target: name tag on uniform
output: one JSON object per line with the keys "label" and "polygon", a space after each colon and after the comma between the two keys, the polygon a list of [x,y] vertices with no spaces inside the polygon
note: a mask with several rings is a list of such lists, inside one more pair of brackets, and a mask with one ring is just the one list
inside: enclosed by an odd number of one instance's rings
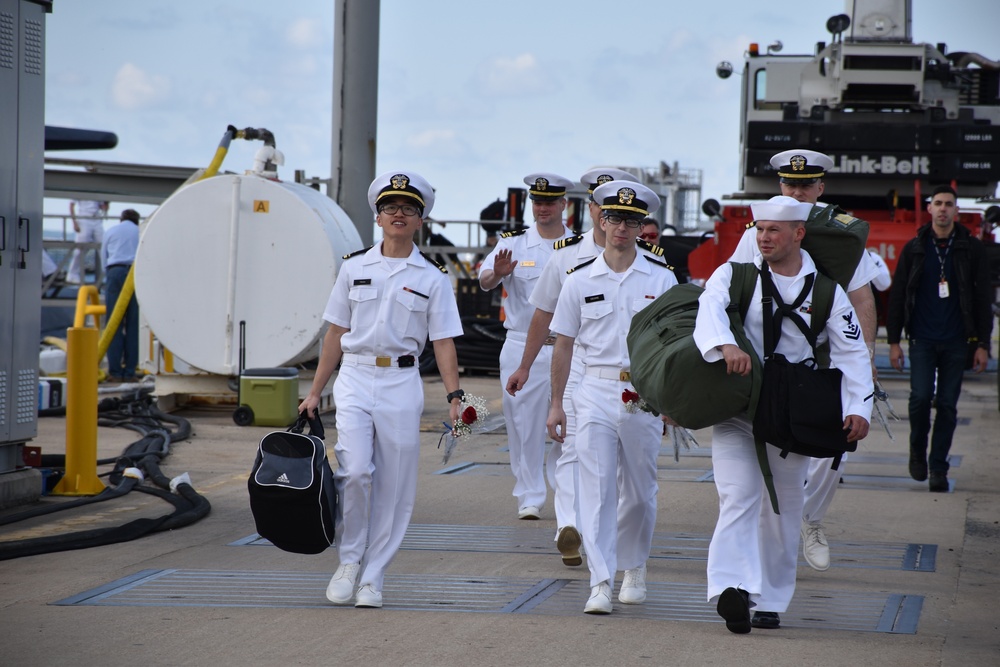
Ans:
{"label": "name tag on uniform", "polygon": [[519,263],[520,266],[525,267],[534,267],[537,263],[533,260],[524,260]]}
{"label": "name tag on uniform", "polygon": [[949,286],[947,281],[943,280],[939,283],[939,298],[945,299],[949,297],[950,292],[949,291]]}
{"label": "name tag on uniform", "polygon": [[606,298],[603,294],[598,294],[596,295],[585,296],[585,303],[590,303],[602,301]]}
{"label": "name tag on uniform", "polygon": [[372,281],[371,281],[370,277],[369,279],[356,279],[352,282],[354,286],[363,285],[370,285]]}

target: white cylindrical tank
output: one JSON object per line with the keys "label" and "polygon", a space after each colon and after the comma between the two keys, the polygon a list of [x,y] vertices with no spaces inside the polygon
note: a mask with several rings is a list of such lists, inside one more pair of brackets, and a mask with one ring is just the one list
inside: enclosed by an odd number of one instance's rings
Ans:
{"label": "white cylindrical tank", "polygon": [[146,223],[135,259],[135,288],[142,315],[163,345],[186,363],[210,373],[232,375],[239,373],[240,321],[245,321],[245,367],[276,367],[293,364],[316,355],[323,323],[322,316],[344,254],[360,249],[361,241],[353,222],[335,202],[311,188],[299,184],[274,181],[250,174],[217,176],[184,187],[163,202]]}

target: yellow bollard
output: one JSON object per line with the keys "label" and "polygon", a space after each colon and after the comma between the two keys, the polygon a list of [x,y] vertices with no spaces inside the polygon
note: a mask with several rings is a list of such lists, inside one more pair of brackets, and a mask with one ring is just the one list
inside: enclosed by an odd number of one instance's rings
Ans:
{"label": "yellow bollard", "polygon": [[104,490],[105,484],[97,477],[97,403],[98,367],[97,350],[99,335],[97,328],[85,327],[80,324],[67,330],[67,389],[66,412],[66,465],[65,474],[53,491],[52,495],[86,496],[95,495]]}

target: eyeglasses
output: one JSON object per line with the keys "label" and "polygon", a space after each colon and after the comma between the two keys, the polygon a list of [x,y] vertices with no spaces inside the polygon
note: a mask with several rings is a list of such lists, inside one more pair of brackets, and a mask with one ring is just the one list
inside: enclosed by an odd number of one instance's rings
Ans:
{"label": "eyeglasses", "polygon": [[655,232],[651,232],[649,233],[645,233],[640,235],[640,239],[641,238],[648,241],[655,242],[659,240],[659,234]]}
{"label": "eyeglasses", "polygon": [[414,216],[418,214],[419,210],[417,206],[406,204],[402,205],[392,204],[386,204],[379,207],[379,212],[389,215],[393,215],[400,211],[402,212],[404,216]]}
{"label": "eyeglasses", "polygon": [[611,214],[603,216],[608,223],[616,226],[624,223],[627,227],[635,229],[640,227],[642,223],[642,218],[634,218]]}

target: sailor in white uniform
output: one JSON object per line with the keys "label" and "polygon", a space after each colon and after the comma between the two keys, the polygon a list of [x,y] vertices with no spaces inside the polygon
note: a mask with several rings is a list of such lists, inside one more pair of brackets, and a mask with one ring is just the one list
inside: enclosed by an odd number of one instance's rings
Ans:
{"label": "sailor in white uniform", "polygon": [[461,396],[454,339],[463,333],[452,285],[445,269],[421,254],[412,239],[434,204],[434,193],[427,181],[413,171],[390,171],[373,180],[367,197],[384,236],[380,243],[345,257],[323,317],[329,324],[313,384],[298,410],[314,414],[322,391],[338,365],[342,364],[333,388],[337,430],[335,482],[339,496],[336,537],[340,564],[327,589],[327,599],[336,604],[349,604],[356,596],[356,607],[382,607],[383,575],[397,552],[408,525],[415,501],[423,392],[417,361],[427,339],[431,340],[449,404],[451,421],[458,419]]}
{"label": "sailor in white uniform", "polygon": [[[714,426],[712,450],[713,472],[720,499],[719,517],[708,552],[708,596],[734,633],[750,632],[751,627],[768,628],[779,627],[779,613],[785,611],[794,593],[800,521],[804,499],[803,484],[810,458],[793,454],[782,460],[776,447],[767,448],[781,515],[772,512],[756,454],[751,421],[739,416]],[[808,275],[817,271],[811,258],[800,246],[811,205],[781,196],[752,205],[760,254],[753,262],[759,267],[767,260],[777,292],[786,303],[792,303],[801,291]],[[858,336],[854,310],[843,290],[837,286],[831,312],[819,342],[829,340],[832,363],[843,372],[842,393],[844,425],[849,441],[858,441],[867,435],[871,409],[871,380],[869,360],[865,344]],[[749,374],[751,358],[737,347],[726,312],[732,271],[728,262],[714,272],[700,298],[694,340],[708,363],[724,359],[730,373]],[[783,318],[776,351],[794,363],[814,356],[807,339],[789,318]],[[759,280],[745,320],[746,333],[759,357],[763,357],[762,309]],[[808,325],[811,295],[799,311]],[[752,620],[749,610],[753,604],[757,608]]]}
{"label": "sailor in white uniform", "polygon": [[[517,369],[521,361],[534,308],[528,300],[545,265],[553,254],[555,241],[572,236],[563,221],[566,189],[574,185],[568,179],[552,173],[533,173],[524,178],[530,196],[535,224],[530,228],[502,234],[498,244],[482,262],[479,275],[481,288],[489,291],[503,284],[506,338],[500,357],[501,387],[505,387],[511,374]],[[518,519],[538,520],[547,495],[544,469],[546,432],[545,426],[550,390],[551,343],[555,340],[550,338],[535,358],[531,368],[531,379],[515,397],[502,391],[502,405],[508,438],[509,454],[515,484],[512,495],[518,500]]]}
{"label": "sailor in white uniform", "polygon": [[[835,471],[826,459],[811,459],[806,477],[805,501],[801,529],[803,554],[807,563],[816,571],[826,571],[830,565],[829,546],[822,523],[836,491],[848,457],[846,452]],[[825,190],[824,178],[826,171],[834,168],[833,160],[825,154],[805,149],[796,149],[780,152],[771,157],[770,164],[778,174],[781,194],[812,205],[810,218],[833,213],[839,210],[817,200]],[[869,356],[873,360],[877,321],[874,299],[869,284],[878,279],[880,268],[867,251],[862,257],[847,288],[848,297],[857,314],[864,339],[868,346]],[[729,261],[748,263],[760,256],[756,241],[756,231],[752,225],[746,230]]]}
{"label": "sailor in white uniform", "polygon": [[[532,365],[550,334],[549,328],[560,291],[570,269],[582,262],[596,257],[604,250],[605,234],[599,223],[601,209],[591,195],[597,186],[613,180],[638,182],[637,178],[628,172],[614,168],[599,168],[588,171],[580,179],[588,190],[588,210],[591,216],[592,229],[585,233],[555,242],[555,252],[543,270],[529,298],[530,304],[535,307],[519,367],[508,379],[505,390],[513,397],[527,383]],[[567,419],[567,426],[563,442],[554,441],[547,454],[546,469],[549,484],[553,489],[554,505],[557,526],[554,538],[564,564],[568,566],[580,566],[582,562],[577,499],[578,485],[577,459],[574,445],[576,429],[575,413],[570,398],[575,392],[583,372],[582,354],[575,353],[567,384],[563,406]]]}
{"label": "sailor in white uniform", "polygon": [[[103,240],[104,230],[104,219],[108,210],[108,202],[104,201],[84,200],[76,200],[70,202],[70,214],[76,235],[75,244],[96,243],[100,244]],[[87,250],[78,248],[73,251],[72,257],[66,276],[66,282],[72,284],[79,284],[83,282],[86,260],[85,255]]]}
{"label": "sailor in white uniform", "polygon": [[547,422],[550,437],[563,441],[567,423],[563,403],[576,342],[583,357],[585,372],[572,398],[578,425],[576,441],[580,486],[579,505],[580,525],[590,573],[591,595],[583,611],[594,614],[611,613],[614,577],[619,569],[626,570],[618,600],[629,605],[644,602],[646,594],[645,576],[655,522],[657,493],[656,464],[662,433],[662,422],[650,413],[638,410],[638,400],[625,401],[632,389],[626,338],[633,316],[678,282],[664,262],[638,252],[636,242],[643,218],[659,206],[657,195],[642,184],[625,181],[611,181],[596,188],[592,196],[602,207],[601,224],[607,236],[605,250],[600,256],[576,266],[567,278],[558,299],[551,325],[557,335],[552,366],[552,401]]}

